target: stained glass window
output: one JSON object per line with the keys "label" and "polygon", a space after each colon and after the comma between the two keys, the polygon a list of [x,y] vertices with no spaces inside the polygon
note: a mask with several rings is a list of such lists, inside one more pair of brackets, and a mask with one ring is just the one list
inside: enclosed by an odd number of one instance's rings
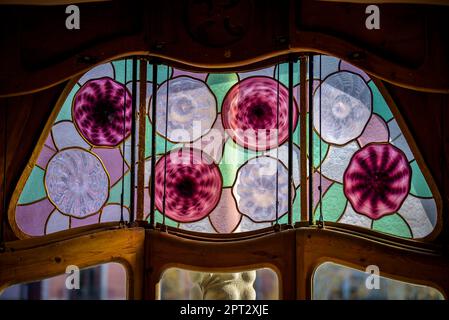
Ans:
{"label": "stained glass window", "polygon": [[[435,200],[422,171],[391,108],[374,82],[365,72],[337,58],[326,56],[314,56],[314,69],[313,124],[314,133],[313,144],[313,160],[313,206],[316,220],[322,213],[323,220],[360,226],[406,238],[422,238],[430,234],[436,226],[438,214]],[[318,187],[321,181],[321,197]]]}
{"label": "stained glass window", "polygon": [[22,236],[38,236],[72,228],[103,222],[119,221],[123,215],[123,221],[129,221],[130,187],[130,166],[131,96],[131,60],[120,60],[98,66],[81,76],[68,94],[55,120],[18,198],[12,225],[17,233]]}
{"label": "stained glass window", "polygon": [[[300,162],[300,73],[304,72],[296,61],[293,65],[293,109],[289,115],[289,63],[281,63],[260,69],[241,72],[219,72],[201,73],[188,71],[162,64],[157,65],[156,97],[152,97],[152,63],[147,68],[145,132],[144,218],[149,219],[150,205],[151,158],[155,156],[155,222],[185,230],[209,233],[225,233],[250,231],[288,222],[288,189],[292,192],[292,221],[301,221],[300,204],[301,187]],[[387,101],[374,81],[363,71],[337,58],[317,54],[314,58],[313,80],[307,79],[306,86],[312,86],[312,149],[303,146],[311,163],[312,205],[314,219],[354,225],[406,238],[423,238],[432,233],[438,222],[437,202],[419,163],[407,141],[399,114]],[[138,150],[139,115],[136,109],[136,145],[132,147],[132,61],[122,59],[97,66],[80,77],[70,90],[43,141],[40,152],[33,160],[19,183],[10,220],[14,230],[20,237],[37,236],[91,224],[130,219],[131,187],[131,167],[131,149]],[[292,148],[292,178],[290,186],[288,177],[289,119],[293,121]],[[151,142],[152,125],[156,122],[156,145],[153,153]],[[138,107],[140,74],[136,74],[136,102]],[[152,119],[153,98],[156,108],[156,119]],[[309,114],[308,103],[303,109]],[[305,176],[309,179],[310,167]]]}
{"label": "stained glass window", "polygon": [[[175,68],[166,81],[158,86],[156,110],[156,155],[157,159],[155,183],[156,221],[185,230],[210,233],[225,233],[249,231],[287,222],[288,198],[288,71],[282,63],[279,68],[274,66],[242,73],[194,73]],[[299,207],[299,147],[297,140],[293,147],[294,153],[293,168],[294,182],[293,188],[296,211]],[[299,110],[294,98],[293,117],[294,130],[297,126]],[[149,112],[146,140],[150,142],[152,119]],[[146,215],[150,212],[149,190],[145,191],[147,198]],[[151,157],[148,157],[146,168],[150,168]]]}
{"label": "stained glass window", "polygon": [[[374,283],[374,281],[368,278],[371,274],[335,263],[327,262],[320,265],[316,270],[313,277],[313,299],[318,300],[444,300],[443,295],[437,289],[427,286],[404,282],[382,276],[381,271],[378,283]],[[368,279],[369,286],[366,285]]]}

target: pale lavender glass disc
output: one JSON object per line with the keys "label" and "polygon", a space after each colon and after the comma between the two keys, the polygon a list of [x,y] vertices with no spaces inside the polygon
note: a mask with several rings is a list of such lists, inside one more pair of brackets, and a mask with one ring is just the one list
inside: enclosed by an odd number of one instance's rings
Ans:
{"label": "pale lavender glass disc", "polygon": [[371,116],[372,108],[372,96],[369,87],[360,75],[344,71],[340,71],[331,75],[324,80],[314,94],[313,101],[313,119],[314,127],[320,135],[322,139],[328,143],[339,145],[343,145],[359,137],[363,131],[367,123]]}
{"label": "pale lavender glass disc", "polygon": [[104,167],[98,157],[88,152],[81,149],[72,148],[64,150],[56,154],[49,162],[45,177],[45,184],[50,201],[63,213],[78,218],[83,218],[99,211],[102,207],[108,198],[109,192],[109,179]]}
{"label": "pale lavender glass disc", "polygon": [[[161,84],[157,92],[156,108],[157,112],[157,120],[156,129],[158,133],[173,142],[190,142],[199,138],[208,132],[215,121],[217,114],[217,104],[216,99],[207,85],[202,81],[185,76],[179,76]],[[150,103],[150,119],[152,122],[151,113],[152,103]],[[168,120],[166,118],[168,112]]]}
{"label": "pale lavender glass disc", "polygon": [[[252,221],[259,222],[274,221],[276,218],[276,208],[278,211],[278,217],[282,217],[288,210],[288,172],[286,167],[278,160],[267,156],[262,156],[250,160],[240,168],[237,178],[233,187],[232,192],[236,200],[237,206],[240,212],[249,217]],[[278,184],[278,196],[276,199],[276,181]],[[278,204],[276,207],[276,200],[278,200]]]}

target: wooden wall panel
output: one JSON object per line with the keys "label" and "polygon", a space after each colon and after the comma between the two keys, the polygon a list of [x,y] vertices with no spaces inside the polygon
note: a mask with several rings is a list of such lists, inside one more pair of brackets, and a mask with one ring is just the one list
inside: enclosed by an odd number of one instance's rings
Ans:
{"label": "wooden wall panel", "polygon": [[381,29],[373,31],[365,29],[365,5],[321,2],[313,0],[289,0],[269,1],[243,0],[234,2],[230,7],[218,2],[209,6],[201,2],[177,0],[157,2],[131,2],[117,0],[108,2],[81,4],[81,30],[66,30],[64,6],[2,6],[0,13],[0,44],[3,49],[0,53],[0,96],[16,94],[39,90],[63,81],[100,62],[130,53],[152,54],[175,62],[192,65],[201,68],[231,68],[250,64],[287,54],[311,50],[325,52],[344,58],[386,80],[408,87],[449,92],[449,62],[446,58],[449,53],[449,33],[446,22],[449,16],[449,8],[421,5],[403,5],[387,4],[381,6]]}

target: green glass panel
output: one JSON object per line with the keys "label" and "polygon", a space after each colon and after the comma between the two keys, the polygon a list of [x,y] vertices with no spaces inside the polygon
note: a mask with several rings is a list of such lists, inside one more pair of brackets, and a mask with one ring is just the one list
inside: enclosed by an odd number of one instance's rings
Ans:
{"label": "green glass panel", "polygon": [[299,114],[298,117],[297,125],[294,131],[293,136],[293,142],[297,144],[299,147],[300,143],[300,123]]}
{"label": "green glass panel", "polygon": [[[274,73],[274,79],[277,79],[278,76],[277,71],[278,66],[279,66],[279,78],[280,82],[286,86],[288,88],[289,85],[288,80],[288,63],[283,63],[279,65],[277,66],[276,67]],[[293,86],[295,86],[300,83],[299,82],[300,77],[299,72],[299,62],[297,62],[293,64]]]}
{"label": "green glass panel", "polygon": [[219,166],[223,179],[223,187],[229,187],[233,185],[235,178],[237,173],[238,167],[237,165],[227,164],[220,163]]}
{"label": "green glass panel", "polygon": [[[115,80],[122,83],[125,83],[125,59],[121,60],[120,60],[112,62],[115,72]],[[132,59],[126,59],[126,83],[132,81]],[[138,67],[137,70],[139,70]]]}
{"label": "green glass panel", "polygon": [[223,187],[227,187],[232,186],[236,177],[237,172],[240,166],[250,159],[256,156],[260,153],[246,149],[235,143],[232,139],[228,139],[225,145],[224,150],[223,156],[219,164],[219,167],[223,177]]}
{"label": "green glass panel", "polygon": [[152,156],[151,134],[151,128],[152,126],[149,120],[149,118],[150,117],[146,116],[146,125],[145,130],[146,128],[145,139],[145,158]]}
{"label": "green glass panel", "polygon": [[385,216],[378,220],[374,220],[372,228],[374,230],[391,234],[407,238],[411,238],[412,236],[411,232],[407,224],[402,217],[398,214],[391,215]]}
{"label": "green glass panel", "polygon": [[[151,137],[152,125],[150,121],[148,115],[146,118],[146,129],[145,150],[145,158],[149,157],[152,155],[151,144]],[[165,145],[166,141],[163,137],[156,133],[156,154],[160,155],[165,154]],[[173,149],[173,148],[177,145],[169,141],[167,141],[167,151],[169,151]]]}
{"label": "green glass panel", "polygon": [[131,192],[130,183],[130,172],[129,172],[125,174],[124,179],[122,179],[118,180],[114,186],[110,189],[109,198],[107,202],[110,203],[121,203],[122,185],[123,180],[124,182],[124,205],[130,206],[130,190]]}
{"label": "green glass panel", "polygon": [[[296,195],[294,200],[292,210],[293,210],[292,217],[293,223],[300,221],[301,212],[299,211],[301,210],[300,207],[300,192],[299,187],[296,191]],[[287,224],[288,222],[288,214],[283,215],[278,221],[279,224]]]}
{"label": "green glass panel", "polygon": [[[114,66],[115,72],[115,80],[124,83],[125,79],[125,60],[120,60],[112,62]],[[170,78],[174,69],[165,65],[159,65],[157,75],[158,85],[167,80],[167,67],[168,69],[168,74]],[[126,72],[126,83],[132,81],[132,59],[127,59]],[[147,64],[147,81],[152,83],[152,75],[153,75],[152,71],[153,67],[152,64]],[[140,67],[140,63],[141,62],[137,61],[137,71],[136,78],[139,82],[140,78],[140,73],[139,71]]]}
{"label": "green glass panel", "polygon": [[[327,221],[336,222],[340,218],[344,211],[346,207],[347,200],[343,192],[343,185],[338,183],[333,183],[324,195],[322,201],[322,211],[324,220]],[[319,219],[320,209],[320,205],[318,204],[315,210],[315,219]]]}
{"label": "green glass panel", "polygon": [[421,197],[431,197],[433,196],[424,176],[421,171],[416,161],[417,160],[415,160],[410,163],[412,170],[412,175],[411,188],[410,193],[416,196]]}
{"label": "green glass panel", "polygon": [[222,103],[225,96],[231,87],[238,81],[238,77],[236,73],[227,73],[225,74],[209,74],[207,79],[207,83],[215,95],[217,99],[217,104],[218,112],[221,112]]}
{"label": "green glass panel", "polygon": [[[329,148],[329,146],[323,139],[322,141],[317,133],[318,132],[313,131],[313,164],[314,168],[318,168],[321,164],[321,163],[325,158]],[[294,139],[292,140],[298,140],[298,145],[299,143],[299,124],[298,122],[298,127],[295,132],[294,135]],[[309,141],[309,133],[308,129],[306,134],[307,144]],[[321,157],[320,154],[320,139],[321,141]],[[309,114],[307,114],[307,125],[308,123]]]}
{"label": "green glass panel", "polygon": [[[125,60],[121,60],[112,62],[114,66],[115,72],[115,79],[118,81],[123,83],[125,79]],[[159,65],[158,68],[157,79],[158,77],[158,85],[167,80],[167,65]],[[127,59],[127,64],[126,68],[127,73],[126,80],[128,82],[132,80],[132,59]],[[147,81],[150,82],[152,81],[152,71],[153,67],[151,63],[147,63]],[[140,78],[140,62],[141,61],[137,60],[137,71],[136,78],[139,82]],[[169,76],[171,77],[173,70],[170,66],[169,69]]]}
{"label": "green glass panel", "polygon": [[[112,62],[114,66],[115,72],[115,80],[124,83],[125,79],[125,60],[120,60]],[[174,69],[165,65],[159,65],[157,75],[158,85],[167,80],[167,67],[168,69],[168,74],[170,78]],[[126,82],[132,81],[132,59],[127,59],[126,72]],[[147,64],[147,81],[152,82],[152,71],[153,67],[152,64]],[[140,81],[140,74],[139,70],[141,62],[137,61],[137,72],[136,79]]]}
{"label": "green glass panel", "polygon": [[373,94],[373,112],[379,115],[386,121],[388,121],[393,118],[393,115],[387,103],[382,95],[372,80],[368,84]]}
{"label": "green glass panel", "polygon": [[46,197],[46,193],[44,183],[44,179],[45,171],[39,167],[35,166],[27,180],[26,184],[21,193],[17,204],[25,204],[37,201],[42,199]]}
{"label": "green glass panel", "polygon": [[[313,166],[316,168],[320,166],[322,161],[324,161],[325,158],[329,148],[329,145],[321,139],[315,131],[313,131]],[[320,145],[321,147],[321,155],[320,152]],[[320,139],[321,141],[321,146],[320,143]]]}
{"label": "green glass panel", "polygon": [[[114,66],[115,72],[115,79],[120,82],[124,83],[125,77],[125,60],[121,60],[112,62]],[[172,68],[165,65],[159,65],[157,75],[158,81],[158,85],[167,80],[167,68],[169,68],[169,77],[171,77],[173,70]],[[127,70],[126,82],[130,82],[132,79],[132,59],[127,59],[126,72]],[[151,63],[147,63],[147,81],[152,83],[152,78],[153,72],[152,74],[153,67]],[[139,82],[140,78],[140,62],[141,61],[137,60],[137,71],[136,78]]]}
{"label": "green glass panel", "polygon": [[286,213],[287,214],[283,214],[285,215],[281,217],[278,221],[279,224],[287,224],[288,222],[288,214]]}
{"label": "green glass panel", "polygon": [[65,100],[57,117],[55,121],[56,122],[62,121],[63,120],[67,120],[72,121],[72,112],[71,114],[73,100],[76,93],[80,88],[80,84],[75,84]]}
{"label": "green glass panel", "polygon": [[[169,79],[171,77],[173,72],[173,68],[169,67],[166,65],[159,65],[157,68],[157,83],[160,84],[167,80],[167,67],[168,69],[168,75]],[[147,77],[148,81],[152,81],[152,71],[153,69],[151,64],[148,64],[147,67]]]}
{"label": "green glass panel", "polygon": [[293,222],[300,221],[301,221],[301,199],[300,192],[300,188],[299,186],[296,190],[296,196],[293,203]]}
{"label": "green glass panel", "polygon": [[[158,223],[163,224],[163,215],[160,211],[156,210],[155,211],[155,222]],[[166,215],[165,220],[165,225],[173,227],[178,227],[178,223],[176,221],[172,220],[168,217]]]}

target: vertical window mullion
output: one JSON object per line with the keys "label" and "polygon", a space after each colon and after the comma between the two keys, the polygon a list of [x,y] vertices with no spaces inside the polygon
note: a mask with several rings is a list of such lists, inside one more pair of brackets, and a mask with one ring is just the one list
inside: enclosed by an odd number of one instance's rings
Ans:
{"label": "vertical window mullion", "polygon": [[309,167],[308,194],[308,209],[309,225],[314,224],[313,213],[313,73],[313,67],[314,69],[313,60],[313,54],[310,54],[308,58],[309,60],[308,66],[309,64],[308,72],[309,76],[308,89],[308,103],[309,113],[308,130],[309,136],[307,148],[309,155],[309,160],[308,167]]}
{"label": "vertical window mullion", "polygon": [[301,198],[301,210],[300,221],[308,221],[307,206],[307,111],[307,87],[306,83],[307,67],[307,57],[304,55],[300,57],[300,95],[299,93],[300,101],[300,163],[301,167],[300,174],[301,172],[300,182],[301,190],[300,194]]}
{"label": "vertical window mullion", "polygon": [[157,87],[158,82],[157,75],[157,71],[158,65],[154,61],[152,64],[152,119],[151,142],[151,150],[152,154],[151,159],[151,165],[150,188],[150,227],[153,228],[155,227],[155,177],[156,155],[156,122],[157,124],[156,114]]}
{"label": "vertical window mullion", "polygon": [[137,217],[136,221],[144,221],[144,187],[145,165],[145,143],[146,121],[146,93],[147,71],[147,61],[141,58],[139,71],[140,75],[139,80],[139,133],[138,156],[138,174],[137,181],[138,179],[137,188],[137,211],[136,215]]}

